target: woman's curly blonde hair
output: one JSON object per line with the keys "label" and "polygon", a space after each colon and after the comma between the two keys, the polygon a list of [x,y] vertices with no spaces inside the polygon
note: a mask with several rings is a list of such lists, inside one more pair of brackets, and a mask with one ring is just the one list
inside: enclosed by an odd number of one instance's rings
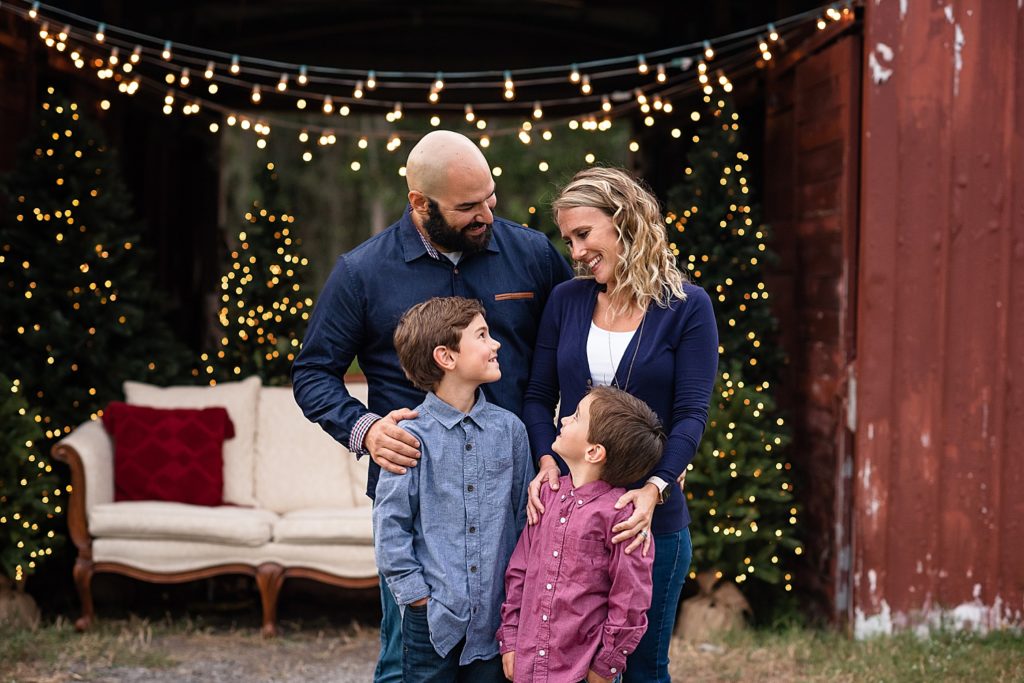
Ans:
{"label": "woman's curly blonde hair", "polygon": [[[596,208],[610,217],[617,234],[622,250],[614,269],[614,284],[608,291],[613,315],[625,314],[632,304],[644,309],[652,302],[665,309],[673,296],[684,301],[683,283],[687,280],[677,266],[675,257],[668,244],[657,199],[643,183],[621,168],[593,167],[579,171],[559,193],[552,205],[556,221],[560,210],[581,207]],[[577,272],[583,277],[582,269],[578,267]]]}

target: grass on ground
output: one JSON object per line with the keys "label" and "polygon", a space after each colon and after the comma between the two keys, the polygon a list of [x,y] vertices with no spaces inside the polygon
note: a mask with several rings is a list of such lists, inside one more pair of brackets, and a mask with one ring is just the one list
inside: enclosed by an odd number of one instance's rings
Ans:
{"label": "grass on ground", "polygon": [[[676,641],[671,652],[673,677],[684,681],[835,681],[842,682],[907,681],[1024,681],[1024,636],[1006,631],[983,636],[942,631],[925,640],[906,634],[856,642],[839,633],[803,627],[788,627],[775,630],[754,630],[731,633],[719,643],[695,645]],[[219,652],[230,658],[268,658],[309,657],[313,651],[327,668],[332,666],[332,657],[365,657],[369,663],[376,657],[377,630],[361,626],[320,628],[300,621],[282,624],[282,636],[275,641],[262,641],[257,628],[210,625],[188,619],[146,620],[136,618],[100,620],[88,634],[76,633],[71,623],[61,618],[35,631],[0,631],[0,681],[89,680],[92,672],[131,669],[163,670],[202,652]]]}

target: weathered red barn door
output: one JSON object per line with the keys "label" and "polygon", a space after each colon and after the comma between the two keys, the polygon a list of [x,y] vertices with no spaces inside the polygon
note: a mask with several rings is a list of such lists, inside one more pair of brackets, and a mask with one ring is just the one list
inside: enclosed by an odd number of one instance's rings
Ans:
{"label": "weathered red barn door", "polygon": [[806,564],[796,582],[816,594],[831,619],[846,624],[850,613],[850,507],[852,452],[850,386],[854,356],[858,223],[859,140],[861,39],[854,23],[844,21],[796,46],[769,72],[766,120],[765,211],[781,261],[772,283],[781,336],[790,362],[780,386],[795,434],[790,457],[797,472],[798,496],[805,506],[803,525],[806,542]]}

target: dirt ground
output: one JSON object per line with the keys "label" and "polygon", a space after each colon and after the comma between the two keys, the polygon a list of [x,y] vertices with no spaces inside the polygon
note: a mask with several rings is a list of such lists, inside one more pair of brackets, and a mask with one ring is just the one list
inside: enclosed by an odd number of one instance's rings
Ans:
{"label": "dirt ground", "polygon": [[[89,681],[97,683],[271,683],[363,683],[371,681],[378,648],[378,630],[354,624],[349,627],[318,630],[288,629],[277,639],[263,639],[254,628],[221,630],[193,628],[179,625],[155,626],[139,620],[107,622],[93,634],[81,635],[70,632],[70,624],[57,625],[63,645],[54,648],[53,656],[0,665],[0,680],[24,683],[62,683],[66,681]],[[723,646],[691,647],[678,643],[673,652],[673,672],[676,680],[738,680],[718,677],[724,671],[714,663],[727,651]]]}
{"label": "dirt ground", "polygon": [[[378,649],[380,609],[376,591],[345,591],[297,581],[282,596],[278,638],[261,638],[258,596],[246,582],[209,582],[177,587],[157,586],[109,577],[97,580],[99,620],[88,633],[76,633],[70,620],[75,610],[67,606],[48,615],[37,630],[0,630],[0,683],[62,683],[66,681],[91,681],[99,683],[363,683],[371,680]],[[1019,631],[984,636],[945,632],[923,640],[910,634],[859,642],[833,630],[792,626],[736,632],[715,643],[672,643],[670,671],[675,681],[724,682],[769,681],[928,681],[1024,681],[1024,637]]]}

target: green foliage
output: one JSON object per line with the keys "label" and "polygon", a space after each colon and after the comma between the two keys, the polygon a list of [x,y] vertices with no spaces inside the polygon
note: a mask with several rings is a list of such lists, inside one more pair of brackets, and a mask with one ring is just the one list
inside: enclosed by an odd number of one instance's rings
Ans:
{"label": "green foliage", "polygon": [[0,217],[0,340],[4,349],[0,369],[19,383],[27,400],[40,411],[45,438],[56,439],[86,419],[97,416],[106,403],[121,396],[121,383],[127,379],[162,382],[176,378],[187,355],[159,316],[163,305],[149,275],[149,256],[140,248],[138,227],[131,218],[131,199],[121,177],[115,153],[76,103],[65,101],[50,88],[42,100],[36,130],[26,142],[17,168],[0,182],[6,207]]}
{"label": "green foliage", "polygon": [[272,163],[261,168],[256,181],[261,197],[255,201],[245,215],[243,228],[237,234],[238,244],[231,254],[230,264],[221,280],[221,304],[218,312],[219,336],[217,349],[211,354],[203,354],[204,367],[192,373],[205,376],[213,382],[258,375],[265,385],[286,385],[290,383],[290,368],[299,350],[314,301],[305,283],[308,260],[299,253],[300,240],[295,236],[293,225],[295,218],[284,206],[276,172]]}
{"label": "green foliage", "polygon": [[43,441],[42,430],[36,420],[37,414],[30,411],[18,385],[0,374],[0,570],[13,581],[22,582],[37,569],[39,563],[63,540],[54,533],[54,522],[60,511],[61,489],[57,476],[39,448]]}
{"label": "green foliage", "polygon": [[670,242],[690,277],[708,291],[715,306],[720,336],[720,367],[710,408],[708,426],[686,480],[687,499],[693,513],[694,570],[713,571],[742,585],[752,579],[789,591],[792,587],[793,555],[802,553],[797,524],[798,506],[794,503],[789,464],[783,455],[790,438],[783,419],[776,412],[770,384],[777,376],[783,356],[773,339],[776,323],[771,311],[761,269],[772,257],[767,247],[768,227],[761,224],[744,171],[750,158],[740,150],[738,117],[727,100],[707,97],[697,143],[689,155],[683,183],[670,194],[670,205],[675,209],[666,216]]}

